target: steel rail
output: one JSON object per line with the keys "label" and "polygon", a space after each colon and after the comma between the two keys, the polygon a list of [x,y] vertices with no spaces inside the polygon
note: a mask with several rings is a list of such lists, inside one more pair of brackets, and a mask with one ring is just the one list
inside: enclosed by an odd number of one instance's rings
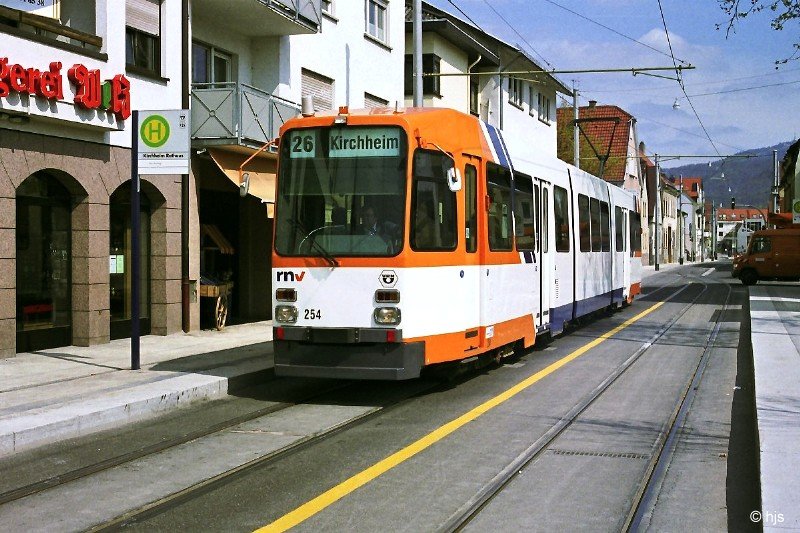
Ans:
{"label": "steel rail", "polygon": [[[587,409],[645,353],[661,338],[667,333],[679,319],[685,315],[708,290],[708,284],[701,281],[697,284],[703,287],[699,294],[643,344],[625,361],[616,367],[598,386],[585,396],[543,435],[515,458],[499,473],[445,521],[437,530],[441,532],[460,531],[474,519],[486,506],[491,501],[507,487],[525,467],[541,456],[560,435],[573,424],[580,415]],[[681,287],[665,301],[670,301],[694,284],[688,284]],[[662,287],[654,292],[669,287]]]}

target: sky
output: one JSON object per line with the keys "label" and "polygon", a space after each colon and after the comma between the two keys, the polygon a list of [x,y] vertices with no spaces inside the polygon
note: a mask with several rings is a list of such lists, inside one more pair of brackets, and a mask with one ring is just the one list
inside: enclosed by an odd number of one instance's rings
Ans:
{"label": "sky", "polygon": [[[564,84],[571,87],[574,80],[580,94],[580,106],[596,99],[598,104],[617,105],[637,118],[639,141],[645,142],[647,154],[724,156],[749,149],[769,146],[798,138],[800,132],[800,59],[776,67],[775,61],[790,57],[794,53],[793,42],[800,41],[800,23],[794,22],[778,32],[770,27],[770,12],[754,14],[737,23],[735,30],[726,36],[728,19],[716,0],[661,0],[661,10],[658,0],[428,0],[432,5],[463,18],[454,4],[485,31],[526,50],[545,67],[565,70],[670,67],[673,63],[661,14],[662,10],[674,56],[697,68],[682,73],[685,88],[697,117],[677,81],[627,73],[601,74],[557,74]],[[701,162],[705,160],[687,157],[663,162],[664,167]],[[653,72],[675,78],[675,71]]]}

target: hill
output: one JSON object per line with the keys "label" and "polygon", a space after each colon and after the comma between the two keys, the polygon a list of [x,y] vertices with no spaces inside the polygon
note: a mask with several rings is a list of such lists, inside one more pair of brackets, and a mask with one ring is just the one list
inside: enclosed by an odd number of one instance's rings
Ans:
{"label": "hill", "polygon": [[[751,158],[727,158],[709,163],[692,164],[662,169],[665,174],[677,177],[681,174],[685,177],[702,177],[704,189],[708,198],[718,205],[722,203],[725,207],[729,207],[732,196],[736,198],[737,205],[748,204],[759,207],[767,207],[770,203],[770,196],[773,183],[773,150],[778,150],[778,161],[783,158],[788,148],[794,141],[788,141],[774,146],[754,149],[738,153],[735,155],[755,155]],[[719,179],[724,171],[725,180]],[[727,192],[730,185],[731,192]]]}

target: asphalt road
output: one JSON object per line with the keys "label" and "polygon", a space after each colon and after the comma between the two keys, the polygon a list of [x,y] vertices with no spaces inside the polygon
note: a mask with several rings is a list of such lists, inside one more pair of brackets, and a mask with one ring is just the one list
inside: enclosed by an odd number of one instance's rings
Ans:
{"label": "asphalt road", "polygon": [[[252,413],[262,415],[250,421],[40,493],[0,506],[0,522],[15,530],[83,530],[218,474],[218,479],[115,526],[137,530],[253,530],[292,515],[297,531],[436,531],[531,445],[537,442],[637,352],[639,356],[496,494],[464,528],[471,531],[556,530],[620,531],[636,507],[664,437],[704,353],[708,355],[673,451],[664,461],[664,473],[643,506],[642,530],[746,530],[753,527],[745,517],[759,502],[754,462],[752,412],[748,410],[747,345],[740,337],[746,290],[724,269],[702,277],[708,266],[686,266],[656,273],[646,280],[646,294],[625,310],[590,321],[509,363],[468,374],[446,384],[423,380],[407,383],[353,385],[309,380],[274,380],[240,397],[212,403],[161,420],[43,450],[6,465],[18,484],[37,478],[37,464],[56,474],[92,462],[93,448],[101,458]],[[283,444],[307,439],[290,452],[267,457]],[[254,465],[227,477],[226,471],[261,457]],[[325,388],[332,389],[297,405],[297,399]],[[612,337],[596,341],[617,327]],[[276,412],[260,414],[270,404]],[[3,480],[4,491],[14,484]]]}

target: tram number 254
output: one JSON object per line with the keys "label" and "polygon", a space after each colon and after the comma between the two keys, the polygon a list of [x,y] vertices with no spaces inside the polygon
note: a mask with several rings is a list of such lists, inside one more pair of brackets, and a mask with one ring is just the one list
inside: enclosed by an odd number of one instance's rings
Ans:
{"label": "tram number 254", "polygon": [[317,309],[305,309],[304,312],[304,318],[307,320],[317,320],[321,319],[321,310]]}

